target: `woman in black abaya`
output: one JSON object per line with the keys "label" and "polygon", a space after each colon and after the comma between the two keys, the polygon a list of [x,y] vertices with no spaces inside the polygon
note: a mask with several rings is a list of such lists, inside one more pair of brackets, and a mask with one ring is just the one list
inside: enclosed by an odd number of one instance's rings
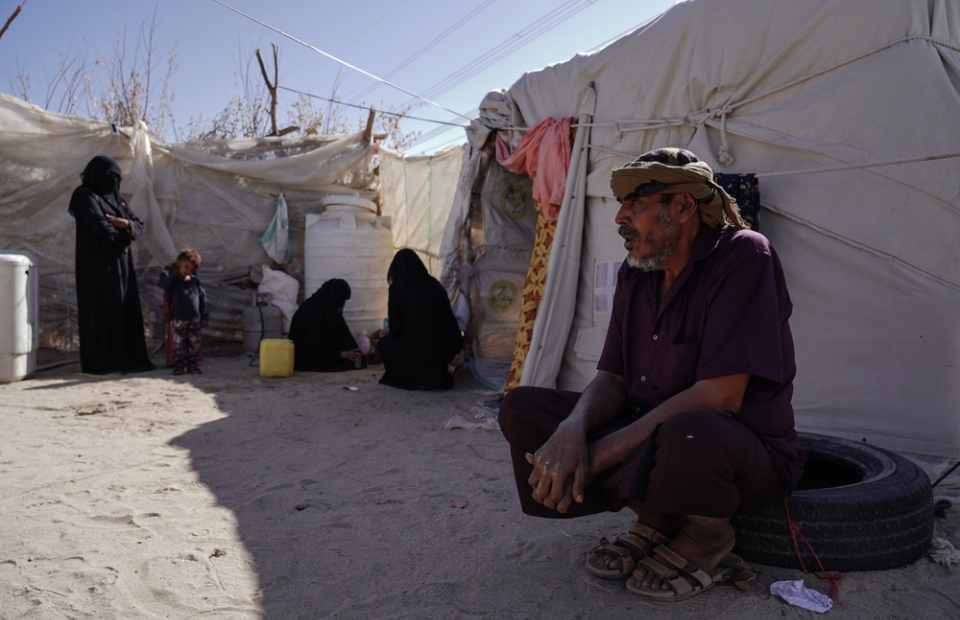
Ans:
{"label": "woman in black abaya", "polygon": [[76,219],[76,245],[75,262],[81,366],[83,373],[97,374],[140,372],[155,369],[147,353],[138,287],[130,246],[143,233],[144,225],[120,197],[119,190],[121,179],[120,168],[114,160],[103,155],[92,158],[81,175],[82,185],[74,190],[68,211]]}
{"label": "woman in black abaya", "polygon": [[389,333],[378,340],[376,347],[383,360],[385,371],[379,383],[405,389],[450,389],[455,382],[447,367],[462,347],[462,335],[443,286],[429,274],[419,257],[413,250],[403,249],[396,254],[388,271],[389,293],[388,303]]}
{"label": "woman in black abaya", "polygon": [[342,314],[345,303],[352,296],[349,284],[343,279],[332,279],[327,281],[308,299],[301,304],[292,318],[288,338],[294,342],[295,363],[294,368],[299,371],[338,372],[365,367],[362,355]]}

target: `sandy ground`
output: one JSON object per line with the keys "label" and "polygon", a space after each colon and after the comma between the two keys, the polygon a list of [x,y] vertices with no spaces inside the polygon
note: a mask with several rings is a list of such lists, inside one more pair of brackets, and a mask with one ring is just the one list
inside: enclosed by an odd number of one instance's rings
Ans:
{"label": "sandy ground", "polygon": [[[795,570],[764,567],[750,592],[722,586],[681,604],[653,604],[639,599],[619,585],[592,579],[582,567],[586,553],[600,537],[621,533],[630,522],[626,512],[569,521],[539,520],[520,514],[505,442],[498,431],[443,428],[455,414],[472,423],[485,411],[476,404],[493,396],[465,373],[457,374],[457,388],[447,393],[405,392],[377,385],[377,368],[342,374],[299,374],[285,379],[261,379],[244,357],[208,357],[203,376],[172,377],[167,369],[140,375],[99,378],[76,375],[77,366],[64,366],[0,388],[0,618],[604,618],[807,618],[814,615],[768,594],[772,581],[805,578],[808,586],[827,593],[827,584]],[[844,606],[828,613],[849,620],[960,618],[959,565],[948,569],[925,558],[899,570],[845,574],[840,590]],[[937,522],[937,534],[960,546],[960,518],[954,509]]]}

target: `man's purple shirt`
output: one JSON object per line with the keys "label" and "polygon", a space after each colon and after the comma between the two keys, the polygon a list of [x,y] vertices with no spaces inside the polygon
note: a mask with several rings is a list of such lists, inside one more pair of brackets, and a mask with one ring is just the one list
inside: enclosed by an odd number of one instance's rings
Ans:
{"label": "man's purple shirt", "polygon": [[766,237],[752,231],[702,226],[696,238],[691,259],[659,302],[657,293],[662,271],[644,272],[623,264],[620,268],[610,324],[598,369],[625,378],[628,411],[639,417],[700,380],[739,374],[751,375],[739,412],[735,416],[780,455],[795,484],[800,478],[806,456],[796,433],[791,398],[796,370],[792,337],[788,321],[793,310],[778,257]]}

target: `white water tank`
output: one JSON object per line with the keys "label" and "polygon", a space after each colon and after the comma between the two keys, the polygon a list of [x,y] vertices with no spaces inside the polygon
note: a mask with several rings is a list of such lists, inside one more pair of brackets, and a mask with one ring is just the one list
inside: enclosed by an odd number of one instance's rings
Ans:
{"label": "white water tank", "polygon": [[0,252],[0,382],[10,382],[20,380],[35,370],[37,351],[39,344],[38,291],[38,281],[35,262],[28,254],[13,252]]}
{"label": "white water tank", "polygon": [[352,333],[369,332],[382,326],[383,318],[387,316],[388,285],[387,273],[393,254],[393,243],[390,217],[378,217],[375,203],[356,196],[331,195],[323,200],[325,210],[322,214],[306,214],[304,254],[305,268],[304,275],[305,283],[304,294],[307,299],[327,280],[337,278],[346,280],[351,288],[351,297],[344,307],[344,316]]}

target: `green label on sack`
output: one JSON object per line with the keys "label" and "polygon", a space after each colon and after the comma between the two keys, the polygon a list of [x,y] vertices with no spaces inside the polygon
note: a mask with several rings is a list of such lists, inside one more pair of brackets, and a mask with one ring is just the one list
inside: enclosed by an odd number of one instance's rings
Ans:
{"label": "green label on sack", "polygon": [[502,193],[500,199],[500,207],[503,213],[509,218],[516,221],[522,219],[527,212],[531,202],[529,191],[524,186],[511,184]]}
{"label": "green label on sack", "polygon": [[488,305],[497,312],[506,312],[512,308],[517,299],[517,288],[515,284],[508,280],[497,280],[489,289]]}

